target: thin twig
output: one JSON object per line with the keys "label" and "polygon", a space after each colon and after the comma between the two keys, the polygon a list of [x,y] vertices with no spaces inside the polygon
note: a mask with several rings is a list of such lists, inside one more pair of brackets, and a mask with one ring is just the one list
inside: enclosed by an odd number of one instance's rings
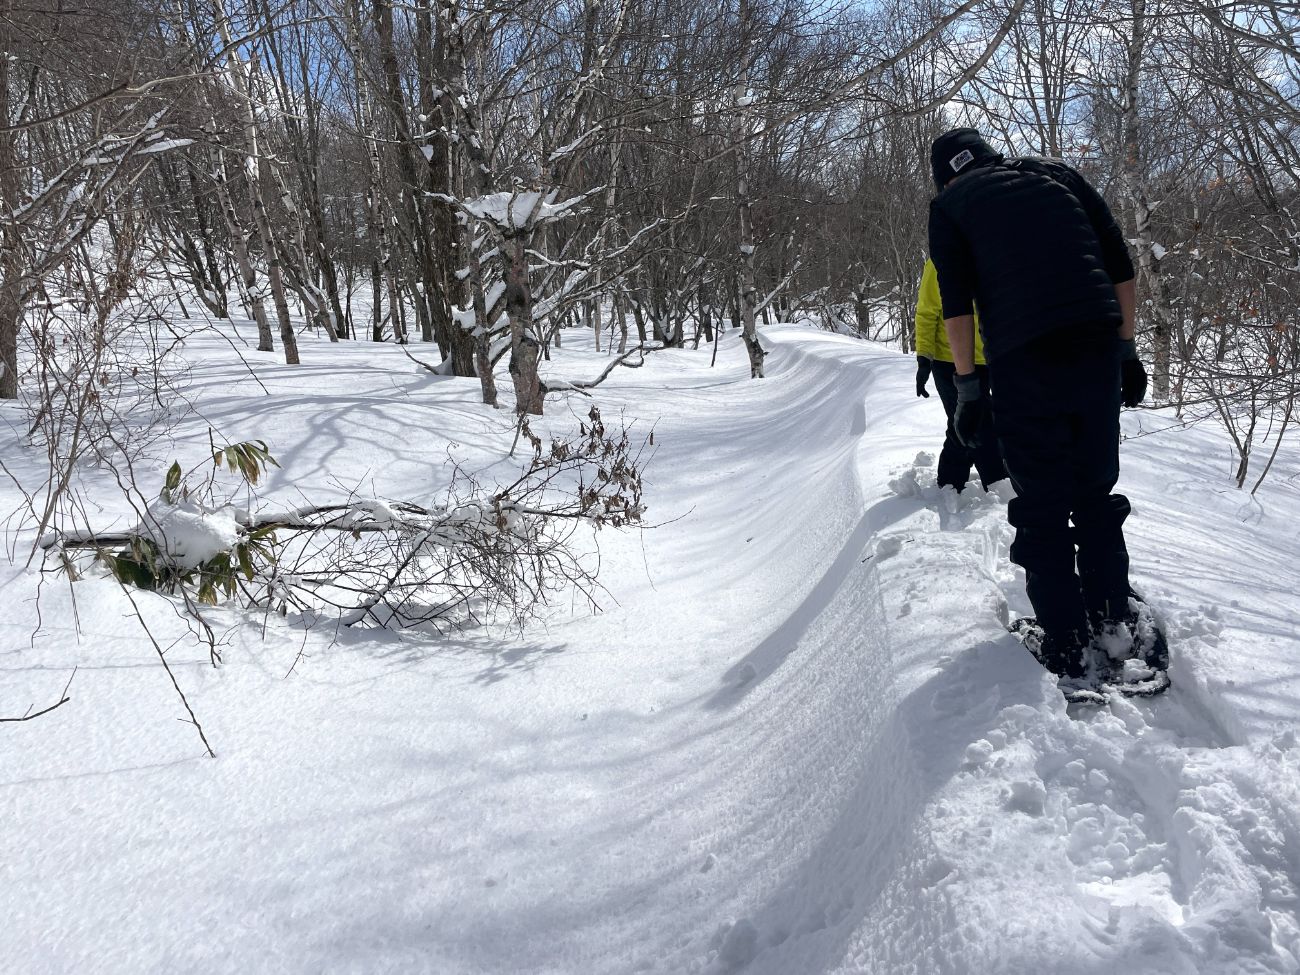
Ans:
{"label": "thin twig", "polygon": [[166,659],[165,653],[149,629],[140,610],[127,585],[119,580],[119,586],[132,605],[136,617],[158,656],[189,716],[189,722],[193,724],[199,735],[209,756],[213,759],[217,757],[209,742],[197,718]]}
{"label": "thin twig", "polygon": [[0,718],[0,723],[13,723],[29,721],[49,713],[66,703],[70,700],[67,692],[77,671],[75,666],[64,688],[58,702],[34,713],[29,712],[20,717],[14,718]]}

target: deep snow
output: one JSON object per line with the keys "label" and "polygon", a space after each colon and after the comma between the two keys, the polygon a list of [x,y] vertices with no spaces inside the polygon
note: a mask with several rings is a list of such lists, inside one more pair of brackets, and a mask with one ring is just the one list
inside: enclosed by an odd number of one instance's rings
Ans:
{"label": "deep snow", "polygon": [[[1164,698],[1069,714],[1052,684],[999,621],[1029,608],[1008,556],[1004,496],[936,491],[932,466],[943,428],[938,400],[913,397],[911,360],[895,352],[807,328],[767,328],[768,379],[752,382],[740,338],[727,334],[713,369],[706,349],[662,351],[593,390],[606,419],[621,413],[657,442],[645,484],[652,531],[600,534],[604,607],[563,604],[526,632],[483,627],[444,638],[316,628],[218,610],[226,664],[214,670],[162,598],[136,595],[220,757],[207,759],[123,594],[111,583],[46,580],[37,611],[35,570],[0,567],[0,716],[53,702],[75,664],[70,703],[33,722],[0,725],[0,954],[6,972],[62,972],[809,973],[1256,973],[1300,971],[1300,747],[1300,451],[1287,447],[1254,503],[1230,485],[1226,439],[1207,424],[1185,429],[1163,410],[1126,413],[1121,487],[1135,503],[1128,527],[1136,582],[1167,617],[1175,688]],[[283,467],[268,482],[271,498],[327,500],[357,486],[381,496],[438,501],[449,452],[490,479],[511,475],[512,416],[477,406],[477,382],[430,376],[389,346],[305,344],[301,368],[257,359],[255,381],[224,340],[191,343],[193,414],[176,424],[177,447],[154,449],[141,477],[160,485],[174,455],[186,466],[204,456],[209,422],[225,440],[265,439]],[[19,446],[17,412],[1,408],[0,449],[19,477],[34,477],[41,457]],[[608,360],[567,335],[552,376],[590,379]],[[99,529],[134,517],[92,474]],[[589,404],[552,397],[546,426],[564,433]],[[18,503],[6,484],[0,511]]]}

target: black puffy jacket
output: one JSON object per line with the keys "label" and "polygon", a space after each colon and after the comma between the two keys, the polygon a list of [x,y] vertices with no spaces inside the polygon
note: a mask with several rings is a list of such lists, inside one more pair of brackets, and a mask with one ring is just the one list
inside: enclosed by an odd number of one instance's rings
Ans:
{"label": "black puffy jacket", "polygon": [[1123,320],[1113,285],[1132,279],[1134,273],[1123,235],[1104,200],[1076,170],[1054,159],[996,159],[953,180],[930,204],[929,246],[938,274],[944,318],[967,314],[978,304],[986,357],[991,364],[997,357],[1043,334],[1065,328],[1116,329]]}

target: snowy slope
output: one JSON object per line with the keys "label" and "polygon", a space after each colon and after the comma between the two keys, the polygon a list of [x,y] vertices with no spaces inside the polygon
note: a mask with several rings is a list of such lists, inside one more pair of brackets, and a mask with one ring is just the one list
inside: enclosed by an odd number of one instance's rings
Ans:
{"label": "snowy slope", "polygon": [[[752,383],[738,337],[727,336],[714,369],[705,350],[657,352],[641,370],[621,370],[594,391],[602,410],[655,428],[656,454],[646,479],[653,531],[600,535],[606,604],[598,614],[567,604],[529,631],[474,630],[447,639],[253,622],[223,609],[226,666],[211,670],[203,649],[183,640],[167,654],[220,757],[207,760],[123,595],[105,582],[46,583],[37,615],[35,571],[0,568],[0,712],[52,699],[76,664],[71,703],[35,722],[0,726],[0,949],[6,971],[580,973],[1243,973],[1300,971],[1300,755],[1294,730],[1300,710],[1300,458],[1290,449],[1252,504],[1227,481],[1226,441],[1211,427],[1183,429],[1162,413],[1127,414],[1121,486],[1135,501],[1129,526],[1136,581],[1165,613],[1174,642],[1176,688],[1165,698],[1075,716],[998,619],[1028,608],[1007,554],[1004,499],[972,489],[958,498],[933,488],[942,410],[912,395],[912,361],[894,352],[803,328],[767,329],[769,379]],[[210,422],[228,439],[266,438],[283,466],[270,488],[285,500],[366,486],[385,496],[435,500],[449,455],[508,477],[511,416],[478,407],[476,383],[421,374],[394,348],[310,346],[301,369],[259,363],[256,382],[224,343],[193,347],[195,414],[177,425],[178,446],[153,458],[158,483],[172,456],[201,458]],[[606,359],[567,340],[552,373],[568,380],[597,375]],[[185,631],[161,598],[136,596],[164,648]],[[4,457],[19,456],[13,412],[0,415]],[[548,423],[561,432],[576,422],[554,398]],[[127,514],[99,484],[104,522]]]}

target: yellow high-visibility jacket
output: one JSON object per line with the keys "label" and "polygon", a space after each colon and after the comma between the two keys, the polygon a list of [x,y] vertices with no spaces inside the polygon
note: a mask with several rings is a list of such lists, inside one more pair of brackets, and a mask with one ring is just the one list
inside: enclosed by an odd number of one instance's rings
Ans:
{"label": "yellow high-visibility jacket", "polygon": [[[937,278],[937,271],[933,261],[926,259],[918,293],[915,317],[916,355],[951,363],[953,358],[944,326],[940,293]],[[978,317],[976,312],[975,344],[974,355],[976,364],[985,364],[982,339],[979,328]]]}

